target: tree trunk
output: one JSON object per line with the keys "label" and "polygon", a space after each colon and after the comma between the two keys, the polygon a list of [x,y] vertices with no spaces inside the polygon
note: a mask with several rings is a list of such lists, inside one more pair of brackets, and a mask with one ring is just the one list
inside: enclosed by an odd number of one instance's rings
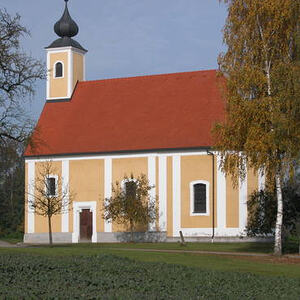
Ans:
{"label": "tree trunk", "polygon": [[51,216],[48,216],[48,220],[49,232],[49,243],[51,247],[53,243],[52,236],[52,227],[51,220]]}
{"label": "tree trunk", "polygon": [[279,256],[282,255],[282,232],[283,212],[283,200],[282,195],[281,178],[279,172],[278,172],[275,177],[276,183],[277,207],[276,227],[275,229],[275,237],[274,254]]}

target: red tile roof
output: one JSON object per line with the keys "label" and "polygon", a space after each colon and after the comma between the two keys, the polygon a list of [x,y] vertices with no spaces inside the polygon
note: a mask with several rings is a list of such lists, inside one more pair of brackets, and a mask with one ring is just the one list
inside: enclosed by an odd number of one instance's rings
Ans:
{"label": "red tile roof", "polygon": [[46,103],[37,125],[37,129],[33,136],[35,147],[28,147],[24,156],[57,155],[83,153],[103,153],[110,152],[185,148],[208,147],[212,145],[211,130],[212,126],[215,122],[224,118],[224,105],[219,88],[217,75],[215,70],[190,72],[104,80],[79,82],[75,90],[71,101],[67,102]]}

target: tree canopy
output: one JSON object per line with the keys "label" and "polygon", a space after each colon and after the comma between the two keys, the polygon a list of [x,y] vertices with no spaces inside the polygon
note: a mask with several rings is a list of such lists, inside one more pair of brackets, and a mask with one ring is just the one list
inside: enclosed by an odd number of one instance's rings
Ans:
{"label": "tree canopy", "polygon": [[12,16],[4,9],[0,9],[0,139],[2,144],[12,139],[19,142],[25,141],[32,128],[33,123],[26,114],[24,108],[24,104],[34,93],[34,85],[37,79],[45,79],[45,69],[43,63],[33,58],[22,50],[20,42],[22,37],[28,36],[30,33],[25,27],[20,24],[20,15]]}
{"label": "tree canopy", "polygon": [[224,96],[226,103],[226,118],[224,122],[216,125],[213,131],[215,139],[215,147],[220,151],[222,158],[222,167],[225,172],[231,174],[236,184],[239,178],[245,178],[247,168],[264,171],[275,182],[278,202],[277,207],[276,237],[275,252],[281,254],[282,195],[282,182],[287,173],[290,173],[299,157],[300,131],[300,66],[298,58],[300,54],[299,42],[300,0],[224,0],[228,7],[228,15],[224,29],[224,41],[227,46],[227,52],[220,55],[219,60],[221,73],[226,77]]}

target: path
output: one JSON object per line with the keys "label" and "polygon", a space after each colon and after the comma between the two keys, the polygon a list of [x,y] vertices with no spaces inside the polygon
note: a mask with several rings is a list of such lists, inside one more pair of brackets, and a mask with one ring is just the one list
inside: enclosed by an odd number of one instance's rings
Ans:
{"label": "path", "polygon": [[[173,250],[169,249],[169,250],[160,249],[156,249],[136,248],[106,248],[110,250],[132,251],[150,252],[169,253],[180,253],[201,254],[205,254],[220,255],[235,256],[239,256],[246,257],[244,256],[251,257],[271,257],[274,255],[270,254],[257,253],[241,252],[230,252],[212,251],[192,250]],[[295,258],[300,260],[300,255],[285,255],[285,257],[291,258]]]}

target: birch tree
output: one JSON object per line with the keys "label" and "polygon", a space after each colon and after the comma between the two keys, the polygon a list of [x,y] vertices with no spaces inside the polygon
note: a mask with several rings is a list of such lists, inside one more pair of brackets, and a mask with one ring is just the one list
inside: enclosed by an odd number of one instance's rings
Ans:
{"label": "birch tree", "polygon": [[247,167],[252,168],[257,171],[262,170],[273,180],[276,188],[277,208],[274,254],[282,255],[282,243],[281,239],[282,231],[283,206],[282,191],[284,177],[294,168],[295,162],[299,157],[300,133],[300,68],[298,59],[300,52],[297,41],[299,40],[300,0],[220,0],[228,6],[228,15],[224,29],[224,41],[227,47],[227,52],[220,55],[219,60],[221,73],[226,79],[226,88],[223,89],[226,103],[226,117],[223,123],[216,124],[213,130],[216,148],[220,151],[222,158],[221,166],[224,171],[232,176],[235,182],[245,178]]}

